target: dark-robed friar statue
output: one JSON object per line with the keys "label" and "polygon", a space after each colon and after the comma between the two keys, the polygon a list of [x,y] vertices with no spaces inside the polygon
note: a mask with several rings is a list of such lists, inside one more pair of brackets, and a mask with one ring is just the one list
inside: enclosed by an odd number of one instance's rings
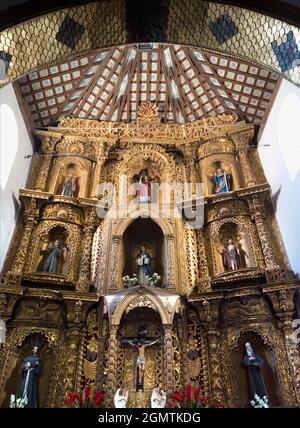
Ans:
{"label": "dark-robed friar statue", "polygon": [[250,380],[251,390],[253,397],[254,399],[256,394],[261,398],[268,397],[268,395],[265,387],[263,378],[261,370],[264,364],[264,362],[262,358],[255,354],[250,343],[246,343],[245,346],[246,350],[246,354],[243,359],[243,363],[248,369],[249,378]]}
{"label": "dark-robed friar statue", "polygon": [[60,244],[59,240],[55,240],[55,241],[50,243],[46,250],[43,250],[42,253],[43,253],[45,258],[44,261],[39,270],[46,273],[58,273],[58,264],[59,258],[63,255],[63,251],[65,248],[68,252],[70,250],[69,249],[66,245],[62,244]]}
{"label": "dark-robed friar statue", "polygon": [[19,392],[22,399],[26,400],[27,404],[26,403],[25,407],[30,408],[39,408],[38,389],[39,378],[42,373],[42,361],[37,354],[38,350],[38,346],[33,346],[31,354],[24,358],[21,367],[21,381],[20,388]]}

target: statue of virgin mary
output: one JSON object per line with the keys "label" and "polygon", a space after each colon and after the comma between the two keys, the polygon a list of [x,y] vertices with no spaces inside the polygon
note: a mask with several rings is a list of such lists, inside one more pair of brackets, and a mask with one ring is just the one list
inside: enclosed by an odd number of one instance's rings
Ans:
{"label": "statue of virgin mary", "polygon": [[152,272],[151,267],[151,259],[150,255],[146,252],[145,246],[141,246],[141,250],[136,259],[136,262],[138,266],[138,281],[139,285],[147,285],[147,281],[146,276],[150,276]]}

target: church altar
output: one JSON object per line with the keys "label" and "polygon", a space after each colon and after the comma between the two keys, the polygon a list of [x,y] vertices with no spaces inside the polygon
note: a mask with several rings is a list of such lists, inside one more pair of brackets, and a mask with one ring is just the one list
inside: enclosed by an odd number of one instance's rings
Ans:
{"label": "church altar", "polygon": [[[290,269],[270,203],[270,187],[266,182],[257,152],[251,146],[255,126],[238,119],[236,115],[223,114],[180,125],[161,123],[156,103],[146,102],[140,106],[136,120],[129,123],[105,122],[61,116],[58,125],[34,131],[42,146],[34,158],[27,186],[18,193],[22,204],[22,224],[18,224],[1,276],[0,305],[1,318],[7,323],[7,342],[0,350],[0,406],[8,406],[9,398],[21,388],[19,370],[35,343],[44,369],[34,381],[39,386],[38,407],[62,407],[67,393],[71,391],[80,393],[88,383],[112,400],[119,387],[128,391],[128,407],[149,407],[152,388],[160,386],[168,397],[187,384],[196,385],[215,402],[224,407],[248,407],[260,384],[274,406],[296,406],[299,401],[299,349],[292,343],[293,297],[298,284]],[[173,186],[168,195],[161,190],[163,182]],[[198,223],[188,217],[190,210],[196,213]],[[198,191],[198,182],[202,183],[202,195]],[[184,193],[185,184],[190,185],[188,193]],[[114,185],[112,193],[107,183]]]}

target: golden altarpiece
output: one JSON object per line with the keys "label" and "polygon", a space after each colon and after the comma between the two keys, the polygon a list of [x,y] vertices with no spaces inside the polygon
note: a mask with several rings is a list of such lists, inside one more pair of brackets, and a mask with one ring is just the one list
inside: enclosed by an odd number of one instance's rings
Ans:
{"label": "golden altarpiece", "polygon": [[[83,119],[61,118],[58,126],[36,131],[42,146],[33,161],[26,189],[20,189],[22,212],[5,263],[1,279],[0,302],[0,316],[7,323],[7,339],[0,351],[0,405],[7,406],[10,394],[16,391],[19,380],[19,366],[34,340],[38,339],[44,367],[39,386],[41,407],[62,407],[67,391],[80,391],[88,383],[112,396],[121,385],[129,390],[129,407],[149,406],[150,392],[158,383],[168,394],[188,383],[199,384],[204,392],[225,407],[244,407],[249,405],[249,386],[246,369],[241,365],[247,341],[264,360],[263,374],[271,402],[276,406],[297,406],[300,402],[300,379],[299,348],[292,340],[292,323],[294,315],[293,295],[299,284],[290,269],[270,201],[270,189],[265,179],[256,148],[251,144],[255,128],[231,115],[222,115],[182,125],[161,123],[155,105],[143,103],[135,122],[125,123],[101,122]],[[112,204],[128,197],[122,186],[137,182],[144,171],[156,183],[191,183],[191,197],[186,203],[193,207],[204,205],[204,225],[198,228],[187,227],[184,217],[165,216],[152,218],[141,211],[136,215],[110,215]],[[139,284],[130,287],[124,286],[123,276],[135,273],[135,261],[141,244],[146,248],[161,279],[155,286]],[[134,337],[145,327],[148,336],[158,341],[146,348],[143,391],[136,391],[136,348],[124,344],[123,337]],[[230,239],[240,248],[241,263],[233,269],[225,270],[222,252]],[[219,168],[231,176],[231,188],[226,192],[216,193],[213,176]],[[59,253],[54,272],[44,268],[47,249],[56,247]],[[105,191],[101,191],[100,183],[112,183],[115,191],[114,203]],[[199,199],[192,190],[198,182],[203,183],[204,197]],[[166,202],[157,194],[158,207]]]}

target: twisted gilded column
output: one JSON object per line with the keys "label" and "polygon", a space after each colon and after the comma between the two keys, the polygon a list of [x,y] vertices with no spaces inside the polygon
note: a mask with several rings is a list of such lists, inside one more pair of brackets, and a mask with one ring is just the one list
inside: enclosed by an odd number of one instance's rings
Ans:
{"label": "twisted gilded column", "polygon": [[259,239],[261,244],[262,250],[264,257],[266,269],[271,271],[281,269],[277,262],[271,243],[271,239],[268,235],[268,232],[265,223],[266,219],[264,211],[263,205],[258,195],[253,195],[250,203],[251,213],[251,218],[254,220],[258,234]]}
{"label": "twisted gilded column", "polygon": [[110,328],[110,334],[108,347],[107,358],[107,372],[106,391],[108,399],[112,399],[115,393],[116,389],[117,362],[117,349],[118,351],[117,334],[118,326],[113,324]]}
{"label": "twisted gilded column", "polygon": [[174,353],[172,337],[172,326],[173,325],[169,324],[164,325],[163,348],[164,361],[163,366],[164,370],[165,384],[166,394],[170,394],[174,391],[175,385],[174,362]]}

